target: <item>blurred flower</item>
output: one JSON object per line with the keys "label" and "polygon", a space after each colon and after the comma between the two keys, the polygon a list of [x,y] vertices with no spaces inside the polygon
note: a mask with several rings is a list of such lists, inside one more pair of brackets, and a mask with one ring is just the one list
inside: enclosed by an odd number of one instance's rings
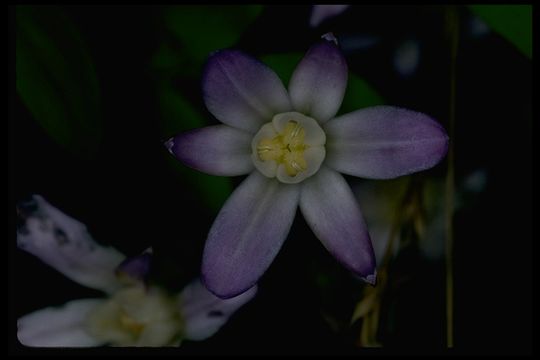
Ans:
{"label": "blurred flower", "polygon": [[466,24],[468,32],[472,38],[478,39],[483,37],[490,33],[490,29],[488,25],[479,17],[474,15],[475,14],[470,14],[466,20]]}
{"label": "blurred flower", "polygon": [[[387,307],[396,300],[386,301],[409,285],[407,272],[415,272],[415,269],[404,269],[399,260],[394,260],[400,252],[418,251],[425,259],[435,262],[440,261],[445,253],[447,200],[446,195],[446,180],[438,178],[418,178],[401,178],[383,182],[369,182],[357,181],[352,186],[353,191],[361,202],[365,218],[368,225],[377,261],[378,279],[378,287],[365,287],[351,317],[351,324],[361,320],[361,329],[357,344],[363,347],[381,346],[380,327],[387,327],[391,321],[385,314],[392,311]],[[455,213],[474,202],[485,189],[488,178],[487,172],[481,168],[473,171],[461,179],[456,179],[456,184],[453,202]]]}
{"label": "blurred flower", "polygon": [[313,5],[310,20],[310,27],[316,27],[327,19],[342,13],[351,5],[340,5],[333,4],[329,5]]}
{"label": "blurred flower", "polygon": [[[363,214],[368,225],[377,263],[381,264],[386,252],[390,251],[389,255],[392,259],[397,255],[401,243],[406,241],[402,238],[402,231],[396,231],[392,248],[388,249],[392,232],[392,227],[396,220],[396,216],[400,217],[401,223],[408,222],[416,224],[418,248],[424,257],[433,261],[438,261],[444,255],[445,231],[445,179],[431,178],[416,189],[417,195],[406,200],[409,183],[404,177],[390,181],[380,182],[357,182],[352,185],[353,192],[362,205]],[[469,202],[474,200],[485,189],[487,181],[487,171],[481,168],[468,173],[462,180],[456,180],[456,185],[454,201],[454,211],[460,211]]]}
{"label": "blurred flower", "polygon": [[414,74],[418,67],[420,60],[420,45],[419,41],[413,38],[411,38],[404,41],[395,49],[394,62],[394,68],[398,74],[404,77],[408,77]]}
{"label": "blurred flower", "polygon": [[[409,39],[400,42],[398,46],[394,49],[393,64],[394,69],[400,76],[407,77],[411,76],[416,70],[418,66],[420,58],[420,45],[418,41],[414,39]],[[349,53],[368,50],[381,42],[381,38],[372,34],[362,33],[357,33],[353,34],[341,34],[339,40],[342,50]],[[349,5],[313,5],[310,18],[310,27],[317,28],[325,21],[333,17],[340,15],[351,6]]]}
{"label": "blurred flower", "polygon": [[220,297],[227,298],[241,293],[255,284],[273,261],[288,234],[298,206],[314,233],[333,256],[350,270],[372,285],[376,281],[375,260],[368,232],[359,207],[350,188],[340,172],[350,175],[375,179],[388,179],[427,169],[438,163],[446,155],[448,138],[444,129],[435,121],[423,114],[401,108],[386,106],[372,107],[335,117],[343,98],[347,83],[347,65],[334,37],[327,33],[321,41],[310,48],[292,75],[288,93],[276,74],[260,62],[239,51],[225,50],[214,53],[209,60],[204,73],[203,88],[205,105],[222,124],[183,133],[165,142],[168,150],[187,165],[213,175],[232,176],[251,174],[234,192],[222,208],[210,230],[203,254],[202,277],[207,288]]}
{"label": "blurred flower", "polygon": [[38,195],[34,195],[31,200],[19,203],[17,208],[21,222],[17,232],[17,243],[20,248],[36,256],[71,279],[83,285],[103,291],[107,294],[106,298],[72,300],[60,307],[50,307],[33,312],[18,319],[18,339],[23,345],[37,347],[86,347],[106,345],[119,346],[177,346],[184,340],[203,340],[214,334],[238,308],[253,298],[256,292],[256,287],[235,298],[224,300],[218,298],[209,292],[198,279],[186,286],[180,294],[170,294],[155,286],[144,284],[144,279],[149,269],[150,251],[129,259],[112,248],[98,245],[87,232],[85,225],[61,212]]}

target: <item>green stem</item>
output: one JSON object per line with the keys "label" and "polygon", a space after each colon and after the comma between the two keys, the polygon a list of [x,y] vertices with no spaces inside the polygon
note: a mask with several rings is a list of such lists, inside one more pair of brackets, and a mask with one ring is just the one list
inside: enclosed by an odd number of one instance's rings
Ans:
{"label": "green stem", "polygon": [[454,134],[455,126],[456,80],[456,64],[459,36],[459,20],[457,7],[449,6],[446,10],[446,23],[450,46],[450,85],[449,118],[449,138],[448,161],[446,181],[446,209],[445,213],[446,235],[446,254],[445,258],[446,268],[446,303],[447,347],[452,348],[454,345],[454,317],[453,310],[454,290],[453,267],[453,223],[454,201],[455,188],[454,161]]}

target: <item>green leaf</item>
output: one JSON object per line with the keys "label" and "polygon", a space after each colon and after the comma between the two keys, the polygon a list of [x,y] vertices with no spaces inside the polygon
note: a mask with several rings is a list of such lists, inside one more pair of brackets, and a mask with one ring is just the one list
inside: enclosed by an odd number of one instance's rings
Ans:
{"label": "green leaf", "polygon": [[282,53],[280,54],[269,54],[260,57],[261,61],[271,68],[280,78],[287,87],[291,76],[294,70],[303,57],[304,53]]}
{"label": "green leaf", "polygon": [[[362,108],[371,106],[384,104],[384,100],[367,82],[353,73],[349,73],[347,88],[339,114],[347,113]],[[261,56],[261,60],[273,70],[277,73],[285,85],[287,85],[294,70],[303,57],[303,53],[284,53],[282,54],[270,54]]]}
{"label": "green leaf", "polygon": [[[162,132],[165,138],[172,136],[182,131],[208,125],[200,111],[187,100],[183,89],[173,88],[172,84],[180,83],[185,84],[202,76],[202,68],[210,53],[217,50],[234,46],[248,27],[262,12],[263,7],[258,5],[240,6],[209,6],[181,5],[163,7],[162,17],[165,26],[173,36],[163,39],[152,60],[152,65],[158,79],[157,86],[161,111]],[[230,178],[210,176],[191,169],[183,165],[177,160],[170,156],[169,161],[175,172],[198,191],[206,205],[215,211],[219,210],[232,191],[232,183]]]}
{"label": "green leaf", "polygon": [[487,23],[490,27],[516,46],[520,51],[528,57],[532,58],[532,5],[469,5],[470,9]]}
{"label": "green leaf", "polygon": [[99,90],[94,68],[91,60],[76,28],[60,8],[53,6],[16,6],[16,87],[21,100],[36,120],[53,140],[78,155],[91,158],[97,152],[102,135]]}
{"label": "green leaf", "polygon": [[363,108],[372,106],[381,105],[385,103],[384,99],[380,96],[376,90],[372,87],[362,78],[354,74],[349,72],[346,92],[340,110],[337,114],[344,114]]}
{"label": "green leaf", "polygon": [[233,188],[231,179],[227,177],[221,177],[209,175],[190,168],[184,165],[167,152],[168,159],[167,161],[178,177],[186,181],[199,195],[204,204],[214,212],[218,212],[232,192]]}
{"label": "green leaf", "polygon": [[259,15],[262,11],[263,7],[259,5],[207,5],[203,6],[187,5],[165,7],[163,13],[166,26],[175,36],[186,54],[193,58],[198,63],[203,63],[211,52],[221,49],[234,46],[239,40],[242,34]]}
{"label": "green leaf", "polygon": [[174,89],[170,83],[166,81],[162,81],[158,86],[159,103],[162,115],[161,120],[161,125],[162,133],[166,136],[173,135],[179,132],[200,127],[206,126],[207,122],[197,110],[188,101],[179,90]]}
{"label": "green leaf", "polygon": [[[166,82],[162,82],[159,87],[159,98],[162,117],[161,128],[164,139],[190,129],[206,126],[206,122],[202,116],[185,98],[180,92],[174,89]],[[168,162],[174,170],[176,174],[187,182],[198,192],[206,206],[217,212],[231,193],[233,189],[231,179],[227,177],[221,177],[208,175],[185,166],[164,150],[164,154],[168,157]]]}

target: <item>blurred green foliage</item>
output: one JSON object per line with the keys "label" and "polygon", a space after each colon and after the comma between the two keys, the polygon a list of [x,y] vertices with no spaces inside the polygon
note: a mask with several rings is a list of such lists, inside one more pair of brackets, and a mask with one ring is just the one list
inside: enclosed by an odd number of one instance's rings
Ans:
{"label": "blurred green foliage", "polygon": [[[209,54],[214,51],[235,45],[249,25],[261,14],[263,7],[257,5],[217,6],[219,5],[203,6],[182,5],[184,6],[166,6],[162,8],[161,17],[170,36],[162,42],[152,60],[152,64],[158,75],[157,87],[161,116],[161,128],[163,136],[168,137],[183,131],[208,125],[211,121],[203,116],[201,110],[189,102],[186,96],[193,93],[200,94],[200,86],[189,89],[173,85],[178,83],[189,84],[194,83],[199,84],[204,64]],[[171,157],[168,161],[178,175],[196,189],[206,205],[214,211],[218,211],[232,191],[232,183],[230,178],[212,176],[190,169]]]}
{"label": "blurred green foliage", "polygon": [[528,57],[532,59],[532,5],[469,5],[470,9],[487,23],[490,27],[516,46],[520,51]]}
{"label": "blurred green foliage", "polygon": [[[174,89],[165,82],[159,88],[159,99],[161,111],[161,118],[162,132],[168,136],[174,135],[186,130],[206,126],[207,122],[203,117],[200,112],[195,109],[178,90]],[[168,159],[167,160],[178,176],[185,180],[198,191],[205,205],[214,211],[218,211],[232,191],[232,184],[230,178],[226,177],[220,177],[208,175],[184,166],[177,160],[165,152]]]}
{"label": "blurred green foliage", "polygon": [[260,57],[260,60],[267,65],[279,76],[283,83],[287,86],[294,70],[305,54],[297,52],[299,53],[291,53],[269,54]]}
{"label": "blurred green foliage", "polygon": [[370,85],[362,78],[350,72],[349,73],[348,82],[346,92],[340,110],[337,115],[344,114],[367,107],[385,104],[383,99],[374,88]]}
{"label": "blurred green foliage", "polygon": [[159,104],[162,116],[161,121],[161,127],[164,134],[172,135],[178,132],[205,126],[207,122],[202,115],[183,95],[180,90],[173,88],[168,82],[160,85],[158,91]]}
{"label": "blurred green foliage", "polygon": [[184,5],[182,6],[168,6],[163,9],[163,17],[165,25],[178,42],[183,54],[188,57],[193,67],[188,67],[183,70],[199,72],[210,53],[217,50],[234,46],[248,27],[262,12],[263,7],[259,5],[212,5],[198,6]]}
{"label": "blurred green foliage", "polygon": [[16,6],[16,89],[22,101],[34,118],[55,141],[79,156],[92,157],[98,150],[102,135],[99,89],[94,67],[77,29],[60,8],[55,6]]}

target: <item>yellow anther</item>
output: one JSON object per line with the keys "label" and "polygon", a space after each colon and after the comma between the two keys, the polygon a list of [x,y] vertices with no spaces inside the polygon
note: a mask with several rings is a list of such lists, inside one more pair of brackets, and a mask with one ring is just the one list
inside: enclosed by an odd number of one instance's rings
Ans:
{"label": "yellow anther", "polygon": [[257,147],[257,153],[261,161],[275,160],[278,164],[284,164],[286,171],[289,176],[294,176],[307,168],[307,164],[304,158],[304,150],[308,147],[304,143],[305,132],[301,125],[295,121],[289,121],[285,127],[282,133],[271,139],[267,138],[261,139]]}
{"label": "yellow anther", "polygon": [[303,151],[293,151],[285,154],[283,163],[286,171],[289,176],[294,176],[300,172],[307,169],[307,163],[304,157]]}
{"label": "yellow anther", "polygon": [[295,161],[292,161],[290,164],[292,168],[298,172],[302,171],[303,170],[305,169],[301,167],[300,164]]}
{"label": "yellow anther", "polygon": [[270,160],[274,160],[278,161],[282,155],[281,143],[278,138],[273,139],[262,139],[257,147],[257,152],[261,160],[266,161]]}
{"label": "yellow anther", "polygon": [[286,126],[284,130],[282,135],[283,139],[283,143],[288,144],[292,151],[299,150],[303,151],[305,148],[304,139],[305,135],[305,131],[299,123],[295,121],[289,121]]}
{"label": "yellow anther", "polygon": [[251,158],[256,168],[264,175],[269,178],[277,178],[281,183],[296,184],[312,176],[317,172],[325,158],[325,149],[326,135],[316,120],[296,112],[287,112],[274,115],[271,122],[264,124],[254,136],[251,142]]}

